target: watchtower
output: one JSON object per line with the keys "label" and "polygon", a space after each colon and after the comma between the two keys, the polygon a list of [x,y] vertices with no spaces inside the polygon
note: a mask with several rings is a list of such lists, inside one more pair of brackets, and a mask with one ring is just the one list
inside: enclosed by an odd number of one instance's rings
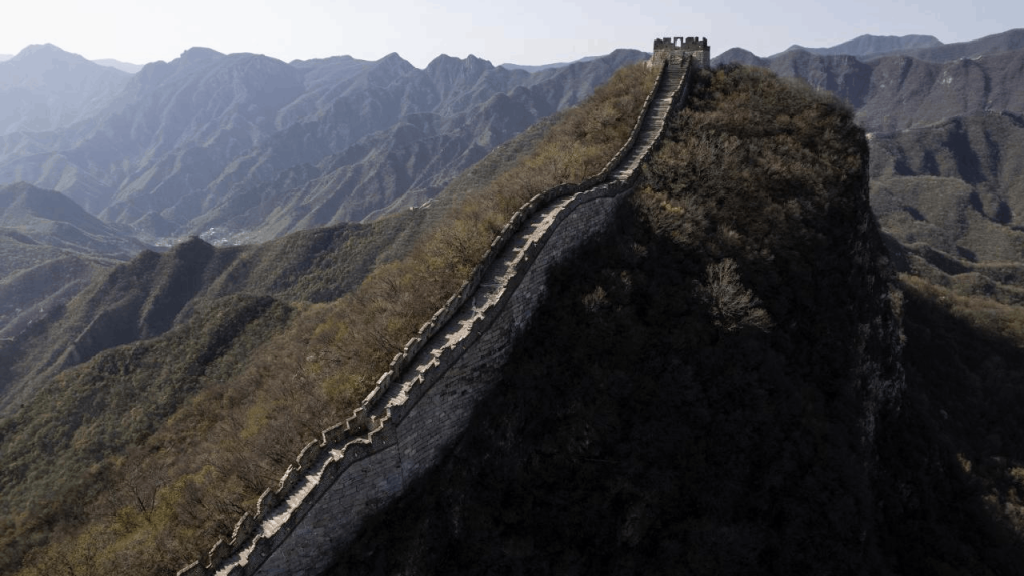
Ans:
{"label": "watchtower", "polygon": [[692,56],[696,65],[705,68],[710,68],[710,52],[706,38],[690,37],[663,37],[665,38],[655,38],[653,52],[651,60],[652,64],[659,65],[663,60],[675,57],[680,58],[687,56]]}

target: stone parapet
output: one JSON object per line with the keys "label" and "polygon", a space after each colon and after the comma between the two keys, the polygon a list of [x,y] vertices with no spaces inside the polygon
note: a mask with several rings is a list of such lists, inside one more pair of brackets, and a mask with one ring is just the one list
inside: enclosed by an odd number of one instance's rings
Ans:
{"label": "stone parapet", "polygon": [[674,56],[678,58],[692,57],[697,66],[706,69],[710,68],[710,51],[706,38],[690,37],[680,37],[673,37],[655,38],[651,62],[656,64],[670,59]]}

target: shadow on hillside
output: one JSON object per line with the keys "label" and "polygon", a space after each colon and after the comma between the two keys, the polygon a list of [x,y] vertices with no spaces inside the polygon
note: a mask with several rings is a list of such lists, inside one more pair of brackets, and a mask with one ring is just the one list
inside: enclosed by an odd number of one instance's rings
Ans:
{"label": "shadow on hillside", "polygon": [[[372,517],[353,545],[342,551],[333,574],[510,574],[741,573],[877,573],[1014,574],[1024,560],[1020,539],[994,520],[984,496],[992,488],[1009,491],[1008,465],[1021,462],[1022,428],[1015,416],[1024,409],[1024,367],[1014,343],[979,332],[925,299],[910,295],[906,311],[908,389],[899,415],[879,423],[875,467],[866,465],[859,447],[860,414],[847,404],[856,400],[801,379],[795,360],[773,352],[770,335],[714,333],[714,338],[692,340],[694,331],[712,330],[700,311],[689,307],[686,275],[646,285],[643,272],[663,263],[662,247],[648,246],[648,262],[638,262],[618,240],[589,250],[577,259],[591,266],[557,271],[551,296],[507,364],[505,380],[483,403],[453,452],[397,501]],[[972,474],[963,472],[957,453],[975,462]],[[616,281],[629,272],[631,290]]]}
{"label": "shadow on hillside", "polygon": [[1024,492],[1024,425],[1019,418],[1024,411],[1024,363],[1019,344],[983,327],[974,326],[950,313],[945,306],[910,288],[906,292],[904,327],[907,340],[903,356],[907,372],[907,388],[899,415],[880,424],[876,442],[879,460],[876,487],[880,541],[892,568],[898,573],[1017,574],[1024,563],[1024,525],[1019,505]]}

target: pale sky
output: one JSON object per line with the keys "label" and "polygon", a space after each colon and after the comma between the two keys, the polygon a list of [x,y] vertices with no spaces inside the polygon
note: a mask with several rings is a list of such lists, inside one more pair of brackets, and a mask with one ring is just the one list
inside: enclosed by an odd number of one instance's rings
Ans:
{"label": "pale sky", "polygon": [[1024,1],[1010,0],[1004,2],[949,0],[851,0],[817,2],[782,0],[708,0],[704,2],[675,2],[671,0],[578,0],[570,3],[553,0],[387,0],[166,0],[158,3],[147,0],[4,0],[0,7],[0,54],[15,54],[30,44],[49,43],[91,59],[111,58],[137,64],[160,60],[170,61],[192,46],[203,46],[226,53],[254,52],[286,61],[344,55],[373,61],[395,51],[420,69],[440,53],[461,57],[473,54],[494,63],[542,64],[604,54],[621,47],[650,51],[655,36],[707,36],[714,56],[731,47],[742,47],[764,57],[798,44],[809,47],[831,46],[865,33],[880,35],[931,34],[946,43],[966,41],[1024,25]]}

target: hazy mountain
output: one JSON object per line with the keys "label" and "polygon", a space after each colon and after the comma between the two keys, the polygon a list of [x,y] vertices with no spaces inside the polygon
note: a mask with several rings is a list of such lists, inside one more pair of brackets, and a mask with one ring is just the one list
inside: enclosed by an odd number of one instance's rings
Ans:
{"label": "hazy mountain", "polygon": [[816,88],[834,92],[857,109],[857,120],[869,131],[902,129],[932,124],[953,116],[988,110],[1024,111],[1024,92],[1019,89],[1024,80],[1024,49],[982,55],[972,59],[958,59],[947,62],[932,62],[905,55],[885,56],[866,62],[849,55],[823,56],[800,50],[793,50],[768,58],[758,58],[747,52],[734,49],[719,56],[715,63],[733,62],[766,66],[781,76],[802,78]]}
{"label": "hazy mountain", "polygon": [[510,63],[504,63],[498,66],[511,70],[522,70],[531,73],[538,72],[544,70],[563,67],[574,63],[587,62],[599,58],[598,56],[593,56],[589,57],[585,57],[571,62],[561,62],[539,65],[522,65]]}
{"label": "hazy mountain", "polygon": [[715,57],[712,61],[713,66],[733,63],[751,66],[770,67],[770,59],[757,56],[751,52],[741,48],[731,48]]}
{"label": "hazy mountain", "polygon": [[799,50],[819,55],[850,55],[862,58],[885,53],[943,46],[943,43],[932,35],[881,36],[866,34],[835,46],[824,48],[808,48],[797,45],[790,46],[786,51]]}
{"label": "hazy mountain", "polygon": [[116,256],[130,257],[147,247],[128,234],[102,222],[88,213],[64,195],[55,191],[40,189],[25,183],[0,186],[0,228],[14,230],[40,244],[69,249],[79,252]]}
{"label": "hazy mountain", "polygon": [[95,274],[133,256],[147,247],[129,235],[103,223],[58,192],[39,189],[24,183],[0,187],[0,338],[15,338],[30,324],[46,317],[73,297],[90,282]]}
{"label": "hazy mountain", "polygon": [[[601,59],[532,75],[504,70],[472,57],[464,61],[444,56],[434,60],[423,72],[413,72],[426,85],[440,87],[430,92],[435,99],[430,112],[412,112],[397,119],[391,127],[366,136],[344,150],[313,162],[293,165],[263,183],[249,177],[225,190],[220,204],[209,208],[191,223],[195,233],[215,229],[238,234],[245,241],[276,236],[289,231],[347,221],[359,221],[423,204],[446,186],[454,176],[484,156],[491,149],[533,124],[536,120],[579,102],[619,67],[643,57],[639,52],[619,51]],[[331,123],[311,122],[297,124],[265,145],[257,166],[294,163],[299,141],[306,143],[324,137]],[[332,146],[327,141],[320,149]]]}
{"label": "hazy mountain", "polygon": [[0,62],[2,62],[8,60],[14,56],[12,55],[4,54],[0,54]]}
{"label": "hazy mountain", "polygon": [[144,65],[141,65],[123,62],[113,59],[101,59],[97,60],[93,60],[94,63],[105,66],[117,69],[130,74],[136,73],[142,69]]}
{"label": "hazy mountain", "polygon": [[971,59],[986,55],[1018,50],[1024,48],[1024,28],[1017,28],[970,41],[926,48],[920,48],[906,51],[905,54],[916,58],[933,62],[943,62],[966,58]]}
{"label": "hazy mountain", "polygon": [[580,101],[619,67],[646,57],[639,51],[619,51],[601,58],[532,74],[500,68],[473,56],[462,60],[441,55],[420,71],[394,53],[374,63],[343,57],[286,63],[268,57],[248,54],[226,55],[196,47],[170,63],[154,62],[129,79],[123,91],[98,116],[61,130],[37,135],[12,134],[0,141],[0,181],[27,180],[40,187],[59,190],[107,222],[129,225],[150,242],[168,233],[204,233],[211,238],[264,239],[309,226],[362,219],[420,204],[441,189],[450,178],[501,142],[543,117]]}
{"label": "hazy mountain", "polygon": [[[806,52],[821,56],[836,56],[845,55],[854,56],[862,60],[868,60],[887,55],[904,55],[931,62],[946,62],[966,58],[974,58],[1024,48],[1024,29],[1013,29],[965,42],[944,44],[932,35],[877,36],[866,34],[835,46],[823,48],[810,48],[794,45],[781,53],[768,57],[769,60],[783,56],[788,52]],[[715,58],[715,62],[730,62],[739,60],[727,51]]]}
{"label": "hazy mountain", "polygon": [[126,73],[91,62],[80,56],[63,51],[51,44],[29,46],[16,55],[0,63],[0,135],[19,131],[40,132],[61,128],[100,112],[125,85],[129,77]]}

